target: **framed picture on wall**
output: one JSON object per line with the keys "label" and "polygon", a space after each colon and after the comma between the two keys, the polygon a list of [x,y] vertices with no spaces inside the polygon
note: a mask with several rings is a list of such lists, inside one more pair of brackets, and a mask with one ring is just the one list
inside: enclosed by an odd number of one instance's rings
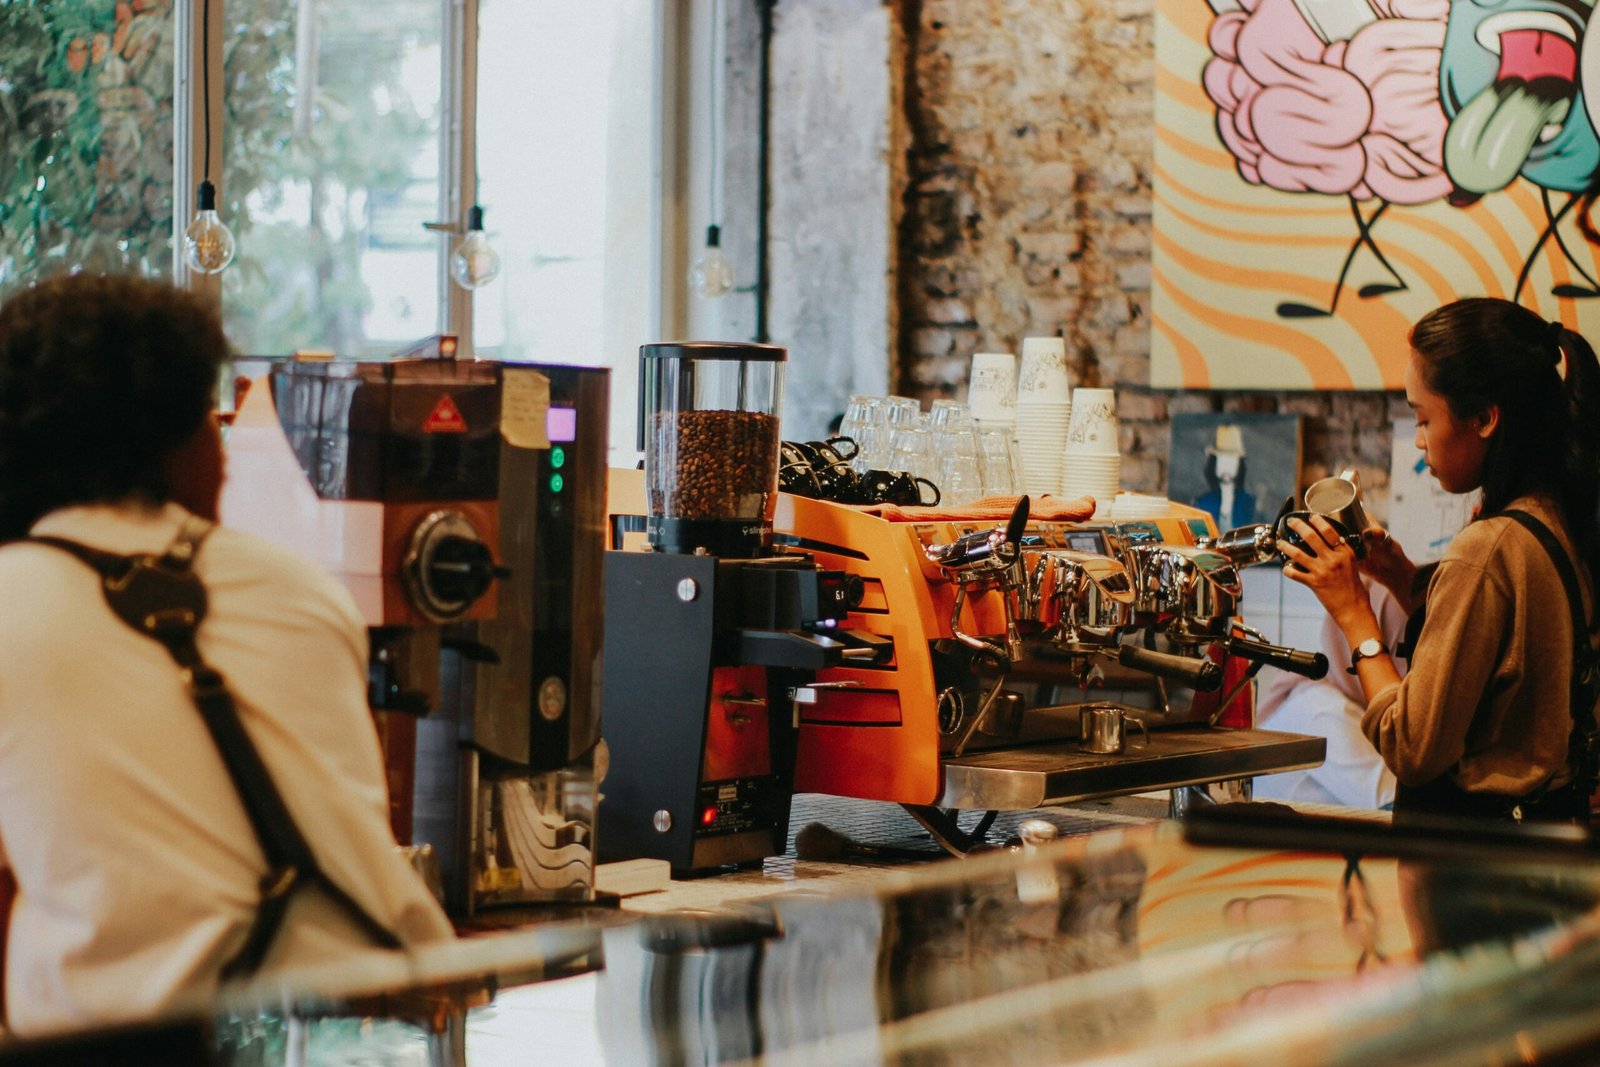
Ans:
{"label": "framed picture on wall", "polygon": [[1301,456],[1301,416],[1293,414],[1257,413],[1178,413],[1172,419],[1168,474],[1168,495],[1171,500],[1201,508],[1212,515],[1220,531],[1275,518],[1286,497],[1297,495]]}

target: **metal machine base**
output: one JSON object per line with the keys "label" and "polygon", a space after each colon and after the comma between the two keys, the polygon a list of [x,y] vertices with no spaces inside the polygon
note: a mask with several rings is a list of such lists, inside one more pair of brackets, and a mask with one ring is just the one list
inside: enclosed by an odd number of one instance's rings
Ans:
{"label": "metal machine base", "polygon": [[[1253,776],[1309,768],[1322,764],[1327,744],[1325,738],[1255,729],[1222,729],[1200,725],[1153,731],[1148,742],[1116,755],[1086,754],[1073,742],[997,750],[948,759],[943,764],[945,787],[938,805],[901,805],[944,850],[959,856],[987,846],[986,834],[999,811],[1020,811],[1105,797],[1171,789],[1170,813],[1178,818],[1191,806],[1251,799]],[[962,810],[986,812],[971,830],[962,830],[957,818]]]}
{"label": "metal machine base", "polygon": [[1325,758],[1326,738],[1256,729],[1221,729],[1200,725],[1152,731],[1148,744],[1131,744],[1122,755],[1085,754],[1075,742],[977,753],[947,760],[943,766],[944,788],[938,807],[955,809],[1020,810],[1103,797],[1169,789],[1319,766]]}

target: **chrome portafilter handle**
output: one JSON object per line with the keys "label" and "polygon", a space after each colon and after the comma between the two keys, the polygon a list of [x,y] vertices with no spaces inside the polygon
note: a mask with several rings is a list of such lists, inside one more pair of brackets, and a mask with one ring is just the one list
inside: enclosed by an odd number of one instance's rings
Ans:
{"label": "chrome portafilter handle", "polygon": [[929,559],[943,569],[959,572],[981,569],[1002,569],[1009,565],[1015,555],[1015,547],[1007,541],[1003,528],[997,528],[969,533],[948,544],[928,546],[925,551]]}
{"label": "chrome portafilter handle", "polygon": [[1197,543],[1197,547],[1209,549],[1225,557],[1237,566],[1248,566],[1273,560],[1278,554],[1276,524],[1268,523],[1253,523],[1227,531],[1213,538],[1202,538]]}
{"label": "chrome portafilter handle", "polygon": [[945,545],[930,545],[925,548],[926,555],[934,563],[944,569],[959,573],[974,570],[1003,570],[1015,563],[1020,553],[1019,543],[1025,531],[1029,515],[1030,499],[1024,495],[1019,498],[1006,525],[968,533]]}

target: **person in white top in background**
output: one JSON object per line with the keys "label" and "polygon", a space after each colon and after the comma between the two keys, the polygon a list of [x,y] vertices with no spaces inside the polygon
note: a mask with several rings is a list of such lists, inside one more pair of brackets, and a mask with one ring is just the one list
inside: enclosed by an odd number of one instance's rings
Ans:
{"label": "person in white top in background", "polygon": [[[32,1034],[143,1018],[209,995],[255,918],[267,864],[231,779],[166,649],[112,614],[95,570],[58,548],[23,542],[0,552],[0,868],[14,885],[3,971],[6,1021],[16,1033]],[[224,458],[212,401],[227,347],[215,311],[191,294],[143,279],[79,276],[49,280],[0,305],[0,540],[49,534],[121,554],[164,551],[191,515],[215,520]],[[388,821],[384,768],[367,701],[367,640],[361,619],[342,587],[312,564],[253,536],[219,527],[201,545],[193,566],[210,600],[196,637],[202,657],[226,678],[243,724],[303,835],[329,878],[408,947],[454,936],[449,920],[397,849]],[[298,893],[264,963],[264,973],[341,958],[373,943],[354,921],[313,886]]]}
{"label": "person in white top in background", "polygon": [[[1395,778],[1359,726],[1367,705],[1358,678],[1345,670],[1353,652],[1336,623],[1325,616],[1317,650],[1327,655],[1330,666],[1327,676],[1317,682],[1285,671],[1265,671],[1258,686],[1257,724],[1268,729],[1326,737],[1327,757],[1318,768],[1256,777],[1253,790],[1255,799],[1338,805],[1356,808],[1387,808],[1394,802]],[[1384,586],[1363,578],[1386,645],[1392,649],[1401,641],[1406,623],[1405,611]],[[1404,663],[1397,661],[1396,667],[1404,675]]]}

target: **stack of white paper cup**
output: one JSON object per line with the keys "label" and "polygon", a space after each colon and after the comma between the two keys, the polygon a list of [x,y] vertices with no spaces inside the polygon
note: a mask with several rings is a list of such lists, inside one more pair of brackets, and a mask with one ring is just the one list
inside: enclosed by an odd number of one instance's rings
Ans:
{"label": "stack of white paper cup", "polygon": [[975,353],[972,358],[969,383],[968,406],[975,421],[984,429],[1016,429],[1017,380],[1017,358],[1011,353]]}
{"label": "stack of white paper cup", "polygon": [[1016,439],[1023,468],[1021,475],[1025,491],[1034,495],[1058,492],[1063,474],[1063,457],[1071,408],[1071,378],[1066,365],[1064,343],[1060,337],[1030,337],[1024,339],[1017,379],[1016,418]]}
{"label": "stack of white paper cup", "polygon": [[1093,496],[1097,503],[1097,513],[1108,513],[1117,493],[1120,480],[1119,430],[1114,390],[1106,388],[1079,388],[1073,391],[1070,418],[1062,460],[1060,491],[1065,497]]}

